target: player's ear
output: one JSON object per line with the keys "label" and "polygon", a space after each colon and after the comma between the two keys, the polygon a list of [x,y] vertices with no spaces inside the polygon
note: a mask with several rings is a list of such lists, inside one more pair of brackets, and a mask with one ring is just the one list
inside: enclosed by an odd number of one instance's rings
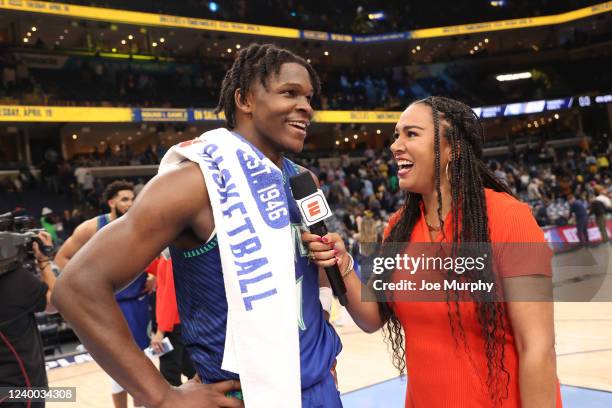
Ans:
{"label": "player's ear", "polygon": [[240,88],[237,88],[234,94],[234,100],[236,109],[246,114],[251,114],[253,110],[253,97],[252,92],[248,91],[244,94]]}

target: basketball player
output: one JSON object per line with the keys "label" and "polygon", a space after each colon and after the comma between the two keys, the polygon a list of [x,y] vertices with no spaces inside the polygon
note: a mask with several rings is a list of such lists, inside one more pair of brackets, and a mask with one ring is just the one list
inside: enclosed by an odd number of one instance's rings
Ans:
{"label": "basketball player", "polygon": [[[225,396],[226,392],[239,388],[238,376],[221,369],[227,321],[227,304],[210,200],[201,169],[194,163],[185,160],[178,168],[158,175],[143,189],[130,212],[97,234],[61,275],[54,291],[53,302],[75,329],[95,359],[133,395],[149,407],[241,407],[242,401]],[[239,53],[223,81],[218,109],[224,111],[227,127],[250,143],[283,170],[286,179],[303,170],[283,157],[283,152],[299,153],[303,148],[307,128],[314,114],[310,101],[321,88],[317,74],[305,60],[286,50],[270,45],[253,44]],[[145,358],[130,339],[127,325],[116,322],[122,319],[113,299],[112,291],[130,282],[169,244],[171,248],[178,305],[183,325],[183,335],[198,374],[204,384],[189,382],[177,388],[170,387],[150,361]],[[338,336],[325,320],[319,297],[319,270],[313,263],[309,263],[298,234],[294,234],[296,280],[301,288],[301,314],[298,318],[301,362],[302,407],[341,407],[340,398],[330,371],[341,346]],[[292,225],[301,223],[298,209],[285,182]],[[255,396],[265,401],[266,395]]]}
{"label": "basketball player", "polygon": [[[62,246],[55,257],[55,262],[62,271],[68,263],[75,255],[97,232],[111,222],[124,215],[132,206],[134,198],[133,184],[122,180],[111,182],[103,192],[103,198],[110,208],[110,212],[85,221],[76,228],[73,234]],[[150,318],[148,310],[148,295],[154,288],[154,280],[147,281],[147,273],[139,273],[132,282],[114,295],[128,324],[131,334],[141,350],[149,346],[147,328]],[[115,408],[127,408],[127,393],[117,382],[110,378],[112,398]],[[104,258],[100,258],[96,262],[105,262]]]}

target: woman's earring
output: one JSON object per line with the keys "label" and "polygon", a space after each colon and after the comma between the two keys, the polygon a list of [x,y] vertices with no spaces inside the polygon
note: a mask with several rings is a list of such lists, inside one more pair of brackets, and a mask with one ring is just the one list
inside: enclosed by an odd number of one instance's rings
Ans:
{"label": "woman's earring", "polygon": [[447,162],[445,170],[446,174],[447,181],[451,182],[450,181],[449,170],[449,166],[450,162],[451,161]]}

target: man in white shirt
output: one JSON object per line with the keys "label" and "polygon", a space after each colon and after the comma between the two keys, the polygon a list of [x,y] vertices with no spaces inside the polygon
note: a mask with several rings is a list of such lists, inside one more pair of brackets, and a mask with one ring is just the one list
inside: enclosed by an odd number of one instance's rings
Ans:
{"label": "man in white shirt", "polygon": [[595,191],[599,194],[594,198],[597,200],[602,202],[608,210],[612,210],[612,202],[608,196],[606,191],[603,187],[599,185],[595,187]]}

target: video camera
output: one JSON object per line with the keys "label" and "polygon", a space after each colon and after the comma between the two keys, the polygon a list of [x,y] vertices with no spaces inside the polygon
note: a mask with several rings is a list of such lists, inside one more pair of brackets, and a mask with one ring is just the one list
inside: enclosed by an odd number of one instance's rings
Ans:
{"label": "video camera", "polygon": [[17,212],[8,212],[0,215],[0,275],[21,268],[36,274],[35,259],[32,244],[36,241],[40,250],[45,256],[50,257],[54,254],[53,246],[44,245],[42,241],[38,236],[39,232],[44,231],[44,229],[34,228],[35,222],[32,217],[21,215]]}

